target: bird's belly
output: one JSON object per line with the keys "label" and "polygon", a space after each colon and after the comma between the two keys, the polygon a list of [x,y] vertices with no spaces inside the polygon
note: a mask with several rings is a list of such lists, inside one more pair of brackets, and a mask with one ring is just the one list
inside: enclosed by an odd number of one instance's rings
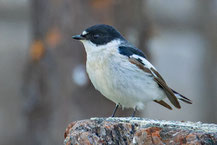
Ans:
{"label": "bird's belly", "polygon": [[119,103],[120,104],[124,107],[129,108],[133,108],[137,107],[137,109],[143,109],[145,104],[150,101],[155,100],[160,100],[162,99],[166,96],[156,83],[150,75],[145,73],[145,72],[139,70],[136,66],[130,64],[126,64],[122,63],[114,63],[110,64],[108,63],[104,63],[104,65],[96,68],[87,64],[87,71],[91,81],[96,89],[100,91],[104,96],[117,104]]}
{"label": "bird's belly", "polygon": [[117,74],[111,81],[112,84],[111,84],[113,92],[113,97],[117,99],[116,101],[122,105],[123,106],[129,108],[133,108],[137,107],[137,109],[143,109],[144,105],[148,102],[155,100],[161,100],[165,96],[163,92],[156,83],[151,76],[150,76],[146,74],[139,75],[136,73],[123,73],[119,72],[119,77]]}

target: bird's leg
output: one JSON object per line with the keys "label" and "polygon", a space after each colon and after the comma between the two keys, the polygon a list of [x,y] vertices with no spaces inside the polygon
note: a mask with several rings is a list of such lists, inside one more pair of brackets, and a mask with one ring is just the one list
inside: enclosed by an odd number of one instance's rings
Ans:
{"label": "bird's leg", "polygon": [[116,106],[113,112],[112,117],[114,117],[117,110],[119,106],[119,104],[116,104]]}
{"label": "bird's leg", "polygon": [[135,117],[135,115],[137,110],[136,106],[133,112],[131,117]]}

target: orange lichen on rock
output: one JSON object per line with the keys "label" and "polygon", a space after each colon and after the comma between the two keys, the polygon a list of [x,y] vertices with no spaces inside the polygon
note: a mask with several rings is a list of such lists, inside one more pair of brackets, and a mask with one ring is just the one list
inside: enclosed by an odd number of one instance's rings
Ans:
{"label": "orange lichen on rock", "polygon": [[69,133],[70,129],[74,126],[76,122],[71,122],[67,127],[65,133],[64,134],[64,138],[66,138]]}

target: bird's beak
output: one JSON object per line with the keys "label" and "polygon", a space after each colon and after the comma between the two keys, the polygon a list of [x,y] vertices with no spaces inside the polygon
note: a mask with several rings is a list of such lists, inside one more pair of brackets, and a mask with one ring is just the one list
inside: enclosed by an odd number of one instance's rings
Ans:
{"label": "bird's beak", "polygon": [[80,35],[79,35],[72,36],[73,39],[78,40],[82,40],[86,39],[82,36]]}

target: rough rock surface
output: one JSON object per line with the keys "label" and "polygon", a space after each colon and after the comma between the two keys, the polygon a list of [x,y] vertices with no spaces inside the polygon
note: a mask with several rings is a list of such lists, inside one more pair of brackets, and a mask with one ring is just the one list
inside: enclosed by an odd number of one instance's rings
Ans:
{"label": "rough rock surface", "polygon": [[67,145],[81,144],[85,144],[89,145],[94,144],[128,145],[128,144],[132,145],[134,144],[138,145],[142,144],[149,145],[153,144],[160,145],[168,144],[173,145],[198,145],[202,144],[209,145],[217,145],[217,124],[204,124],[200,122],[195,123],[191,122],[167,121],[163,121],[147,119],[139,118],[92,118],[89,120],[85,120],[77,121],[70,123],[66,130],[64,144]]}

